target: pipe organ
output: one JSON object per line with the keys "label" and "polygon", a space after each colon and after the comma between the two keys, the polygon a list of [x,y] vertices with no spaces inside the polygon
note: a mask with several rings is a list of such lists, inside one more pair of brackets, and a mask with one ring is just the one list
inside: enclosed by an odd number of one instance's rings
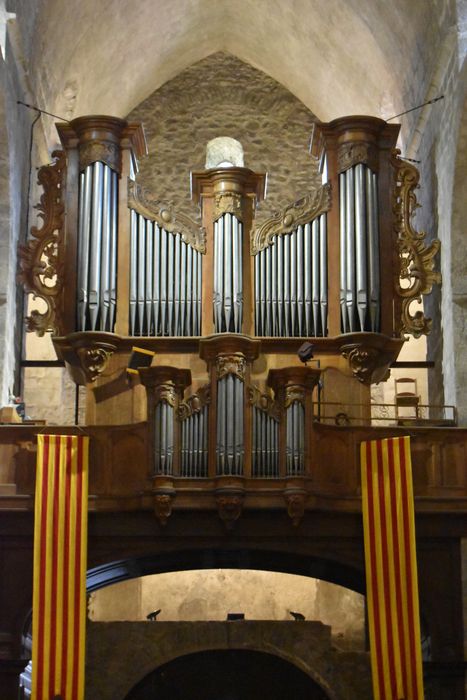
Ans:
{"label": "pipe organ", "polygon": [[[440,279],[432,265],[439,243],[426,244],[411,223],[418,175],[414,167],[399,159],[395,148],[399,127],[371,117],[347,117],[316,126],[315,157],[326,165],[309,192],[257,223],[257,205],[264,199],[266,175],[243,167],[219,167],[191,173],[191,194],[201,213],[198,221],[159,201],[135,180],[139,160],[147,152],[142,127],[117,118],[92,116],[57,125],[64,151],[55,154],[56,162],[38,172],[45,191],[40,207],[45,222],[20,251],[21,277],[26,289],[45,301],[46,311],[33,311],[27,325],[40,334],[52,330],[55,347],[77,383],[87,385],[88,422],[132,423],[146,414],[140,405],[146,390],[149,443],[148,475],[156,495],[173,500],[177,482],[201,479],[212,485],[217,498],[224,487],[232,498],[244,499],[244,479],[283,481],[286,494],[304,489],[302,480],[313,477],[313,429],[319,419],[317,384],[321,381],[325,395],[329,368],[340,371],[349,400],[357,391],[370,406],[369,385],[385,378],[408,333],[417,336],[429,330],[429,320],[409,306]],[[155,352],[154,366],[140,370],[138,386],[122,380],[133,344]],[[316,366],[301,366],[296,353],[304,339],[314,344]]]}

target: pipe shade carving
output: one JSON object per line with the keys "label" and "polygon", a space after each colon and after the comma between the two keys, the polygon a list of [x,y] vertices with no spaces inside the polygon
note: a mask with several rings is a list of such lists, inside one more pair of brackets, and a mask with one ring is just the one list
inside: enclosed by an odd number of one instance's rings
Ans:
{"label": "pipe shade carving", "polygon": [[128,206],[147,219],[156,222],[159,227],[164,229],[169,232],[180,234],[184,242],[200,253],[205,254],[206,250],[206,230],[189,217],[180,212],[176,212],[170,204],[165,204],[158,200],[141,185],[132,180],[128,180]]}
{"label": "pipe shade carving", "polygon": [[[400,263],[400,271],[395,284],[395,289],[398,296],[402,298],[402,308],[400,332],[402,337],[407,333],[417,338],[424,334],[428,334],[431,330],[432,320],[426,317],[421,309],[412,314],[411,307],[412,302],[422,302],[422,296],[431,292],[433,284],[441,284],[441,274],[434,270],[435,263],[434,259],[440,248],[440,241],[435,239],[427,245],[425,241],[426,232],[418,232],[413,228],[412,219],[418,205],[415,190],[418,185],[420,176],[416,167],[398,157],[400,150],[396,149],[392,152],[391,163],[394,169],[394,179],[395,183],[393,199],[394,225],[397,241]],[[403,286],[400,281],[407,281],[409,286]]]}
{"label": "pipe shade carving", "polygon": [[301,199],[291,204],[289,204],[282,210],[266,221],[258,228],[252,230],[251,237],[251,254],[254,255],[263,250],[273,242],[275,236],[286,234],[291,232],[299,226],[310,222],[321,214],[329,210],[331,203],[331,185],[325,184],[317,190],[310,193]]}
{"label": "pipe shade carving", "polygon": [[36,332],[37,336],[42,336],[47,332],[58,333],[61,325],[61,296],[63,288],[63,236],[64,214],[63,188],[66,172],[66,160],[64,151],[54,151],[52,155],[55,160],[53,164],[41,167],[38,172],[38,184],[42,186],[44,191],[40,198],[40,202],[36,207],[43,222],[40,228],[35,226],[31,228],[31,237],[24,246],[19,246],[19,269],[18,280],[24,287],[25,291],[42,300],[46,305],[45,313],[34,309],[30,316],[26,318],[27,330]]}

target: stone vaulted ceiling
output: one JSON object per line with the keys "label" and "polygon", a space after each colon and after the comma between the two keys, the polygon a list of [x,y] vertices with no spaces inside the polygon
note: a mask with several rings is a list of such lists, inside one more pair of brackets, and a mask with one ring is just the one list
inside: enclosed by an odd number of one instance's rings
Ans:
{"label": "stone vaulted ceiling", "polygon": [[108,113],[125,116],[162,85],[196,62],[218,51],[227,52],[271,76],[297,97],[319,118],[326,121],[345,114],[366,113],[387,117],[425,98],[433,67],[431,63],[455,15],[455,3],[441,0],[270,0],[88,0],[18,0],[14,5],[21,30],[25,58],[31,69],[28,76],[32,89],[44,108],[69,118],[87,113]]}

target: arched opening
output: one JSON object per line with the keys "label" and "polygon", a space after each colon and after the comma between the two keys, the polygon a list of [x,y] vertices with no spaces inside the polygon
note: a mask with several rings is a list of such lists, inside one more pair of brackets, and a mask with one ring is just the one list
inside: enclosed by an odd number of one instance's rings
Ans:
{"label": "arched opening", "polygon": [[365,594],[365,578],[363,570],[342,561],[290,551],[247,549],[226,549],[198,548],[165,552],[105,563],[89,569],[87,576],[87,591],[91,592],[105,586],[133,578],[159,573],[200,569],[247,569],[288,573],[311,577],[334,583],[359,593]]}
{"label": "arched opening", "polygon": [[260,697],[266,697],[270,700],[278,700],[285,697],[291,697],[295,700],[328,700],[329,696],[324,691],[313,679],[297,667],[281,658],[266,653],[248,650],[229,649],[208,651],[192,654],[178,658],[153,671],[138,683],[127,696],[125,700],[142,700],[156,696],[160,700],[175,700],[179,698],[202,698],[206,700],[254,700]]}

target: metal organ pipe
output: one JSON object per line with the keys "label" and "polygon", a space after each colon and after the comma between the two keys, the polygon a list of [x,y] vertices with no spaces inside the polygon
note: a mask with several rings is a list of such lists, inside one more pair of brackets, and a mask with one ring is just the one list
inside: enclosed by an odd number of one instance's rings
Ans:
{"label": "metal organ pipe", "polygon": [[378,215],[377,200],[377,176],[368,166],[358,163],[339,175],[340,195],[340,259],[341,281],[341,327],[343,332],[366,331],[378,332],[379,327],[380,288]]}
{"label": "metal organ pipe", "polygon": [[286,414],[286,469],[287,475],[296,475],[303,474],[304,470],[305,457],[304,452],[305,417],[304,406],[298,401],[294,401],[287,407]]}
{"label": "metal organ pipe", "polygon": [[216,441],[216,462],[218,475],[239,475],[243,474],[244,454],[244,428],[243,424],[244,418],[244,384],[238,377],[228,374],[217,381],[217,418]]}
{"label": "metal organ pipe", "polygon": [[185,242],[180,233],[171,233],[162,228],[155,222],[131,209],[130,214],[130,335],[156,336],[198,336],[201,332],[201,296],[202,272],[201,253]]}
{"label": "metal organ pipe", "polygon": [[96,162],[88,166],[80,176],[79,199],[78,246],[78,315],[77,322],[79,330],[92,330],[113,331],[116,305],[116,262],[117,240],[117,208],[118,174],[102,162]]}
{"label": "metal organ pipe", "polygon": [[265,411],[254,405],[252,413],[253,429],[252,473],[254,477],[279,477],[279,455],[278,448],[279,422]]}
{"label": "metal organ pipe", "polygon": [[225,212],[214,224],[214,269],[213,286],[214,318],[215,332],[241,332],[243,312],[243,277],[242,272],[243,262],[242,247],[243,223],[232,214]]}
{"label": "metal organ pipe", "polygon": [[258,252],[255,257],[255,312],[256,334],[262,336],[284,337],[293,336],[327,336],[327,315],[328,301],[327,278],[327,237],[326,214],[322,214],[311,222],[299,227],[291,233],[278,235],[268,247]]}
{"label": "metal organ pipe", "polygon": [[157,404],[155,411],[155,461],[156,473],[170,475],[173,473],[174,442],[174,408],[167,402],[163,400]]}
{"label": "metal organ pipe", "polygon": [[194,412],[182,421],[181,426],[181,476],[186,477],[201,478],[207,476],[207,462],[208,446],[207,442],[208,406],[204,405],[199,411]]}

